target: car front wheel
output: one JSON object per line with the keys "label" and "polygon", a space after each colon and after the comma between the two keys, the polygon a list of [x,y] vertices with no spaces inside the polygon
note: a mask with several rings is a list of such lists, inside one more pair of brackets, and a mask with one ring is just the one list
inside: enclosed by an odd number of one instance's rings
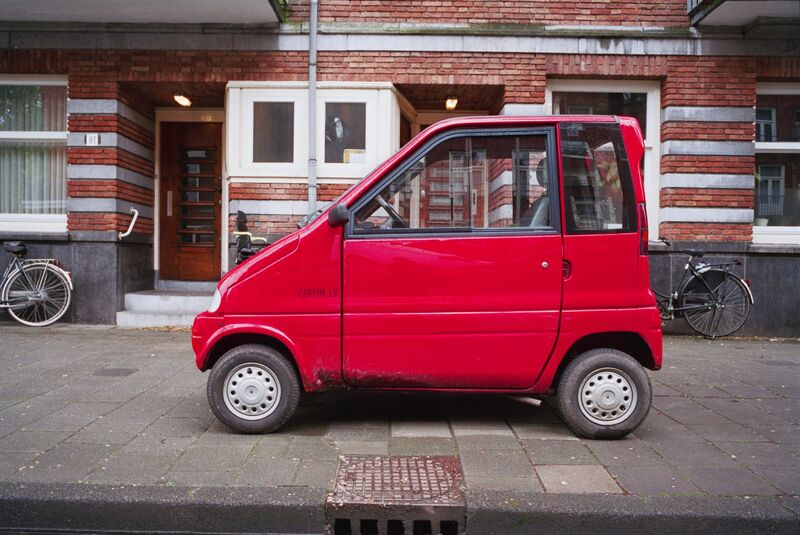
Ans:
{"label": "car front wheel", "polygon": [[586,438],[620,438],[632,432],[643,422],[649,411],[652,399],[652,390],[648,375],[640,364],[628,354],[612,349],[595,349],[581,354],[569,363],[560,378],[557,391],[557,405],[562,418],[566,424],[576,435]]}
{"label": "car front wheel", "polygon": [[285,356],[278,351],[266,346],[249,344],[236,347],[223,355],[215,364],[211,371],[207,386],[207,395],[212,412],[231,429],[246,433],[267,433],[277,430],[291,418],[298,406],[300,394],[300,384],[294,369]]}

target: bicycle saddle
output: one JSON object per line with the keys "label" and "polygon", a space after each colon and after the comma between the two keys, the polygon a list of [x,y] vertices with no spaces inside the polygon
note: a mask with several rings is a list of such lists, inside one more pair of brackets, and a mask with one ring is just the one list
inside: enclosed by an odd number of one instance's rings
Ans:
{"label": "bicycle saddle", "polygon": [[698,257],[702,257],[704,256],[704,252],[703,250],[691,249],[684,249],[677,251],[691,256]]}
{"label": "bicycle saddle", "polygon": [[10,242],[4,242],[3,245],[4,250],[10,253],[15,255],[24,256],[27,252],[27,247],[23,242],[19,241],[12,241]]}

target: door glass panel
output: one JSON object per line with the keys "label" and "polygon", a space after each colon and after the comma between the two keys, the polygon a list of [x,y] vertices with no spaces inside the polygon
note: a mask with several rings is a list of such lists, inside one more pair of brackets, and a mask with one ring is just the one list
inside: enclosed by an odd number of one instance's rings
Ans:
{"label": "door glass panel", "polygon": [[387,186],[356,213],[354,233],[435,229],[552,228],[547,153],[547,139],[545,135],[525,136],[490,136],[460,137],[443,141],[429,151]]}
{"label": "door glass panel", "polygon": [[213,175],[215,170],[213,162],[204,163],[202,162],[194,162],[188,161],[183,164],[183,173],[190,175],[197,175],[201,174],[208,175]]}
{"label": "door glass panel", "polygon": [[343,103],[327,102],[325,106],[325,163],[364,163],[366,154],[366,103]]}
{"label": "door glass panel", "polygon": [[211,177],[183,177],[181,180],[181,186],[184,188],[215,188],[215,178]]}
{"label": "door glass panel", "polygon": [[215,213],[215,208],[213,205],[199,206],[191,205],[193,206],[180,206],[180,216],[204,216],[213,217]]}
{"label": "door glass panel", "polygon": [[571,234],[625,232],[635,230],[634,201],[628,162],[615,125],[595,123],[563,123],[560,128],[561,136],[561,151],[564,187],[564,203],[566,215],[567,232]]}
{"label": "door glass panel", "polygon": [[196,245],[213,246],[215,237],[213,234],[184,233],[180,235],[180,243],[186,245]]}
{"label": "door glass panel", "polygon": [[178,218],[178,226],[179,244],[186,246],[214,246],[216,238],[215,217],[220,194],[215,174],[216,166],[216,149],[192,147],[182,149],[180,167],[187,174],[181,175],[179,185],[178,200],[180,208]]}
{"label": "door glass panel", "polygon": [[294,102],[255,102],[253,110],[253,161],[257,163],[291,163],[294,158]]}
{"label": "door glass panel", "polygon": [[193,191],[181,190],[181,201],[186,202],[214,202],[216,194],[216,192],[212,191]]}

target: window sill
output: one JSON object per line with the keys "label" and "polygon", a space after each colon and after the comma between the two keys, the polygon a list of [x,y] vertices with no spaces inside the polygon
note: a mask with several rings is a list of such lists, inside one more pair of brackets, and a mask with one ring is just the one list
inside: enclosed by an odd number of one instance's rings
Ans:
{"label": "window sill", "polygon": [[0,214],[0,232],[4,233],[14,233],[18,235],[25,234],[65,234],[67,231],[67,218],[66,214]]}
{"label": "window sill", "polygon": [[800,227],[760,226],[753,226],[753,244],[789,244],[796,245],[800,244]]}
{"label": "window sill", "polygon": [[755,153],[794,153],[800,151],[800,142],[793,142],[779,141],[775,142],[757,141],[755,144]]}

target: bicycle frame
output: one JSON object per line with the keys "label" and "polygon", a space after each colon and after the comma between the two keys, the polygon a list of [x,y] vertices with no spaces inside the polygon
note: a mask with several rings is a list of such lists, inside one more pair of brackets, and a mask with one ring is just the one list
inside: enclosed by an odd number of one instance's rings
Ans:
{"label": "bicycle frame", "polygon": [[[674,317],[681,317],[686,311],[707,310],[719,306],[724,299],[725,295],[718,297],[705,279],[701,275],[712,268],[718,268],[726,274],[723,283],[730,277],[738,277],[730,273],[730,266],[735,265],[736,262],[713,263],[704,264],[699,268],[693,263],[694,257],[690,256],[685,266],[676,290],[668,295],[653,290],[656,295],[663,300],[668,300],[668,312]],[[686,285],[693,278],[702,282],[709,294],[714,298],[714,302],[700,305],[694,305],[682,307],[678,305]]]}

